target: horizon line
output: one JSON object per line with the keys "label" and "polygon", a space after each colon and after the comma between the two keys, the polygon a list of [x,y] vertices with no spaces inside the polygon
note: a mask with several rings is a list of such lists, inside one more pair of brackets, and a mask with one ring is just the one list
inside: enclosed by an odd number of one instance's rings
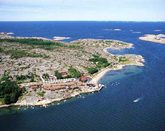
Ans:
{"label": "horizon line", "polygon": [[131,21],[119,20],[18,20],[20,21],[15,20],[9,21],[11,20],[7,21],[9,20],[3,20],[1,21],[0,19],[0,22],[138,22],[136,23],[140,22],[138,23],[143,22],[165,22],[165,20],[151,21],[144,21],[146,20],[142,21],[137,21],[129,20]]}

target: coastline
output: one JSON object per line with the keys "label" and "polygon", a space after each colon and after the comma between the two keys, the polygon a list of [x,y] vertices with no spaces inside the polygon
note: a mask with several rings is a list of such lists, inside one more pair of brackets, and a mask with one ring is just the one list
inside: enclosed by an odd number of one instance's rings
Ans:
{"label": "coastline", "polygon": [[0,105],[0,108],[4,108],[16,106],[21,107],[29,107],[33,106],[31,107],[35,106],[33,107],[38,106],[46,107],[53,103],[58,102],[59,102],[71,99],[72,98],[79,96],[82,94],[89,94],[95,92],[99,92],[103,87],[104,86],[99,86],[99,84],[97,84],[97,88],[92,90],[87,90],[89,91],[85,90],[82,92],[77,93],[73,93],[73,94],[65,98],[50,99],[39,101],[41,102],[37,102],[37,104],[31,104],[21,103],[17,103],[6,105]]}
{"label": "coastline", "polygon": [[[99,81],[106,73],[110,71],[121,70],[126,66],[130,66],[128,65],[132,66],[131,65],[137,66],[141,66],[141,67],[145,65],[143,63],[145,62],[143,58],[143,56],[142,58],[139,54],[139,57],[141,57],[141,61],[143,62],[139,62],[135,64],[131,63],[133,64],[122,64],[115,66],[117,67],[111,68],[105,68],[100,71],[99,70],[99,74],[98,72],[97,74],[93,76],[91,81],[94,83],[99,83]],[[106,47],[108,48],[104,48],[103,51],[109,55],[113,55],[114,54],[110,54],[108,51],[108,49],[111,47]],[[133,44],[130,44],[130,46],[126,48],[130,49],[128,48],[133,48]],[[120,50],[119,48],[118,50]]]}
{"label": "coastline", "polygon": [[103,85],[99,85],[101,84],[99,82],[102,77],[104,77],[105,74],[111,71],[120,70],[121,70],[126,66],[132,65],[139,66],[143,66],[145,65],[138,63],[140,64],[134,65],[136,64],[131,64],[119,65],[115,66],[117,67],[111,68],[106,68],[99,71],[101,72],[99,72],[95,75],[92,77],[91,83],[93,83],[97,84],[97,88],[96,88],[92,90],[84,90],[83,92],[75,93],[65,98],[50,99],[39,101],[41,102],[37,102],[37,104],[30,104],[22,103],[18,103],[7,105],[0,105],[0,108],[5,108],[15,106],[25,107],[36,106],[41,106],[45,107],[53,103],[58,102],[64,101],[69,99],[73,98],[82,94],[87,94],[95,92],[99,92],[103,87]]}
{"label": "coastline", "polygon": [[[121,46],[121,48],[117,48],[113,47],[114,48],[110,47],[107,47],[103,49],[104,52],[109,55],[114,55],[110,53],[109,54],[108,49],[118,50],[127,49],[135,48],[132,46],[134,45],[129,43],[127,47],[122,48]],[[122,40],[121,42],[123,42]]]}
{"label": "coastline", "polygon": [[139,66],[143,66],[145,65],[138,63],[140,64],[134,65],[136,64],[131,64],[119,65],[115,66],[117,67],[112,68],[108,68],[102,69],[99,73],[94,76],[93,77],[91,81],[94,83],[99,83],[100,79],[107,73],[110,71],[121,70],[126,66],[132,66],[130,65]]}
{"label": "coastline", "polygon": [[[41,106],[45,107],[53,103],[58,102],[64,101],[69,99],[73,98],[82,94],[87,94],[95,92],[99,92],[103,87],[103,85],[100,85],[99,80],[100,82],[100,80],[107,72],[117,70],[121,70],[126,66],[131,65],[129,64],[127,65],[119,65],[114,68],[107,68],[103,69],[98,73],[92,77],[91,83],[93,83],[97,84],[97,88],[96,88],[92,90],[85,90],[81,92],[75,93],[74,93],[71,95],[65,98],[49,99],[43,100],[39,102],[38,102],[35,104],[18,103],[7,105],[0,105],[0,108],[5,108],[15,106],[25,107],[36,106]],[[142,65],[138,64],[140,65],[134,65],[137,66],[144,66]]]}
{"label": "coastline", "polygon": [[[100,84],[99,81],[107,72],[115,70],[120,70],[124,68],[124,67],[129,65],[140,66],[144,66],[143,64],[144,60],[142,56],[138,55],[135,55],[137,59],[134,63],[134,60],[129,63],[120,64],[116,65],[113,67],[109,67],[102,69],[96,74],[94,74],[91,78],[90,84],[92,84],[97,85],[91,89],[85,88],[78,92],[73,92],[69,95],[65,97],[54,98],[50,99],[45,99],[40,101],[36,101],[28,103],[25,102],[27,101],[16,101],[18,102],[10,105],[0,105],[0,108],[5,108],[13,106],[43,106],[45,107],[50,104],[56,102],[58,102],[66,100],[80,95],[83,94],[91,93],[100,91],[103,87],[104,86]],[[108,49],[111,48],[118,50],[128,48],[133,48],[133,44],[129,43],[126,44],[128,45],[121,47],[123,46],[115,47],[117,46],[107,47],[102,50],[105,54],[112,55],[112,56],[114,55],[110,53],[109,54]],[[134,56],[133,54],[129,56]],[[118,41],[116,40],[116,42],[120,42]]]}
{"label": "coastline", "polygon": [[[22,102],[22,103],[20,102],[19,104],[18,102],[14,104],[6,105],[0,105],[0,108],[5,108],[15,106],[25,107],[34,106],[41,106],[45,107],[51,104],[52,103],[64,101],[80,95],[82,94],[86,94],[95,92],[99,92],[103,87],[103,85],[100,85],[99,80],[100,82],[100,80],[107,72],[117,70],[121,70],[126,66],[132,65],[137,66],[144,66],[144,64],[142,62],[144,62],[144,59],[142,58],[141,57],[142,61],[140,64],[140,62],[135,64],[135,63],[128,64],[124,64],[116,65],[115,67],[111,68],[107,67],[109,68],[105,68],[101,70],[96,74],[93,76],[91,81],[90,82],[97,85],[96,88],[95,88],[91,90],[83,90],[82,92],[78,92],[74,93],[67,97],[63,98],[64,97],[53,99],[49,99],[43,100],[39,102],[31,104],[27,104]],[[104,51],[107,49],[105,48],[103,51]],[[108,52],[107,50],[106,52]],[[109,52],[108,54],[110,54]]]}

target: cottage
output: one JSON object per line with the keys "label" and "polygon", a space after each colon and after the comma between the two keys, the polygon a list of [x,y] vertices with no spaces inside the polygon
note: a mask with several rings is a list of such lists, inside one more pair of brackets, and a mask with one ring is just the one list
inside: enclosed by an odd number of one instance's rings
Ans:
{"label": "cottage", "polygon": [[84,82],[88,82],[91,78],[86,76],[81,76],[79,79],[80,81],[86,83]]}

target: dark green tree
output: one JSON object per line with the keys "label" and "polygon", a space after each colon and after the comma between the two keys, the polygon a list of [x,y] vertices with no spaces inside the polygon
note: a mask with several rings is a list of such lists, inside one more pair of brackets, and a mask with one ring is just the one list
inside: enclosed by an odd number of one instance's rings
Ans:
{"label": "dark green tree", "polygon": [[98,72],[98,69],[94,67],[89,67],[91,68],[87,68],[89,74],[93,74]]}
{"label": "dark green tree", "polygon": [[63,78],[61,73],[57,70],[55,72],[55,77],[56,75],[57,79],[62,79]]}
{"label": "dark green tree", "polygon": [[9,104],[17,102],[17,101],[19,97],[22,93],[21,89],[19,87],[15,81],[10,80],[10,78],[8,75],[7,77],[5,73],[0,82],[0,98],[4,99],[5,104]]}
{"label": "dark green tree", "polygon": [[68,70],[69,75],[73,78],[78,78],[82,75],[81,74],[79,71],[72,67],[71,66]]}

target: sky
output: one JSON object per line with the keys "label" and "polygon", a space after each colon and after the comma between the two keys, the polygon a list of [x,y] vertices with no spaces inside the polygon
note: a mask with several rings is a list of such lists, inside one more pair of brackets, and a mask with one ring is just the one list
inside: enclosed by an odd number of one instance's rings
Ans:
{"label": "sky", "polygon": [[0,0],[0,21],[165,21],[165,0]]}

